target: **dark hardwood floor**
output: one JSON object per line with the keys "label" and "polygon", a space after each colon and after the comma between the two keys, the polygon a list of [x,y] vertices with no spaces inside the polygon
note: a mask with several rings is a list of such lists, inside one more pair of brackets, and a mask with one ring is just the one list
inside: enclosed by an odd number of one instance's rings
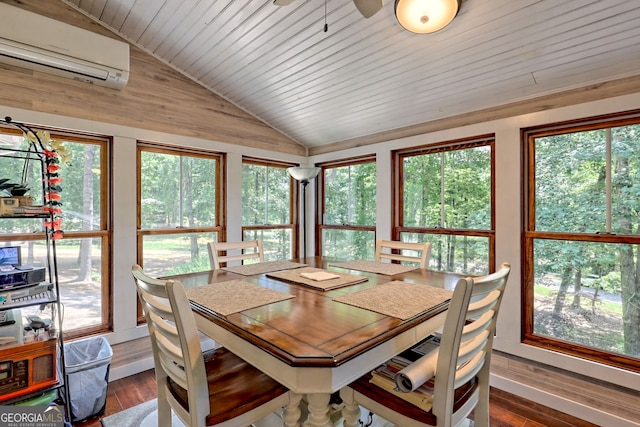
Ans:
{"label": "dark hardwood floor", "polygon": [[[577,419],[573,417],[497,389],[492,389],[490,405],[491,427],[599,427],[591,423]],[[156,397],[156,384],[153,370],[148,370],[136,375],[110,382],[108,386],[106,408],[104,415],[73,425],[83,427],[101,427],[100,418],[116,413],[152,399]]]}

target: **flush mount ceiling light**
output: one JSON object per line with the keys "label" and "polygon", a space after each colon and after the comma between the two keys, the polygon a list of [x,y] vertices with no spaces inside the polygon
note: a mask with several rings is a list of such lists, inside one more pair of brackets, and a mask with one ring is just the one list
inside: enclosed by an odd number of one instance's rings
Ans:
{"label": "flush mount ceiling light", "polygon": [[398,21],[402,27],[411,32],[420,34],[433,33],[447,26],[454,19],[458,12],[460,5],[460,0],[396,0],[395,5],[395,13]]}

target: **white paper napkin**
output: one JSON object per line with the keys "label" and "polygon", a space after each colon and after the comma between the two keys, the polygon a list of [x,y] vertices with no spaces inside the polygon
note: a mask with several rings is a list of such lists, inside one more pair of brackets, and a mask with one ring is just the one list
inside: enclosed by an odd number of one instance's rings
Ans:
{"label": "white paper napkin", "polygon": [[317,272],[309,272],[301,273],[300,276],[309,279],[316,281],[322,281],[340,278],[340,275],[334,274],[329,272],[319,271]]}

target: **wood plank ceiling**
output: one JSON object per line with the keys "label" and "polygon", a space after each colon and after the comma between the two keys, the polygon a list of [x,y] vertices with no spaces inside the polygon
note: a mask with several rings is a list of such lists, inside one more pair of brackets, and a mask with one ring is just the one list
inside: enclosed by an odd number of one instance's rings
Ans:
{"label": "wood plank ceiling", "polygon": [[[403,30],[395,19],[392,0],[385,0],[383,9],[369,19],[363,18],[350,0],[297,0],[287,6],[278,7],[266,0],[61,0],[85,13],[136,45],[305,146],[318,148],[393,130],[593,84],[640,74],[640,0],[464,0],[458,15],[450,26],[432,35],[416,35]],[[326,20],[328,32],[322,31]]]}

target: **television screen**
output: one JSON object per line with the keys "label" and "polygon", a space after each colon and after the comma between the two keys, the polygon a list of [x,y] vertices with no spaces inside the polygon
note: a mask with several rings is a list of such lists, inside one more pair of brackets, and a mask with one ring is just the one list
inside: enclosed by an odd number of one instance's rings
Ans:
{"label": "television screen", "polygon": [[22,249],[18,246],[11,246],[9,247],[0,247],[0,265],[6,265],[19,266],[21,262],[20,249]]}

